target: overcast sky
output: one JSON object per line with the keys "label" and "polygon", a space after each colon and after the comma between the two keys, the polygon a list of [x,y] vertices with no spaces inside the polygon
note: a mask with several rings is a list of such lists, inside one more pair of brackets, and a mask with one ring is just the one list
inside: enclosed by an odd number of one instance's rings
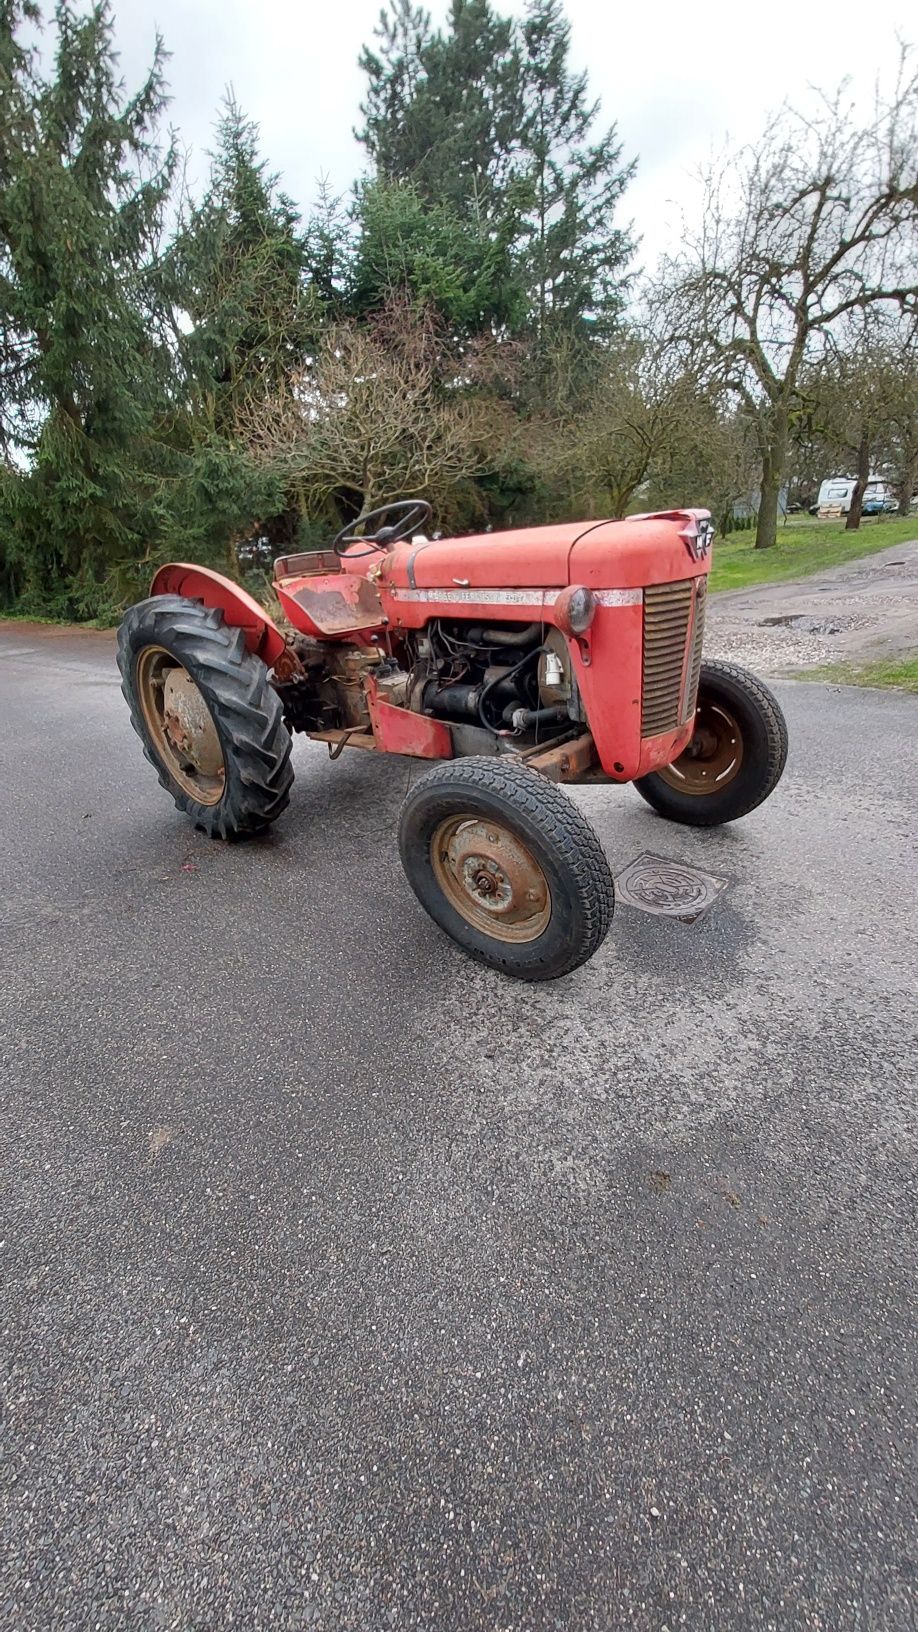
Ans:
{"label": "overcast sky", "polygon": [[[613,7],[607,0],[567,0],[574,63],[589,70],[591,90],[602,99],[604,115],[617,123],[626,153],[639,159],[638,174],[622,206],[643,238],[641,259],[651,263],[678,227],[679,207],[691,201],[693,171],[723,143],[755,140],[767,112],[786,98],[800,102],[813,84],[829,90],[851,75],[869,96],[878,71],[892,73],[898,33],[915,40],[914,5],[903,0],[873,0],[869,8],[849,0],[766,0],[759,21],[753,8],[728,0],[627,0]],[[363,87],[356,60],[377,19],[380,0],[119,0],[115,0],[122,68],[131,89],[145,69],[158,27],[171,54],[172,119],[191,151],[191,175],[204,173],[216,108],[229,83],[245,111],[261,125],[264,152],[296,201],[306,210],[323,173],[338,191],[347,190],[364,162],[352,135]],[[498,10],[520,13],[524,0],[496,0]],[[445,13],[446,0],[429,6],[437,19]]]}

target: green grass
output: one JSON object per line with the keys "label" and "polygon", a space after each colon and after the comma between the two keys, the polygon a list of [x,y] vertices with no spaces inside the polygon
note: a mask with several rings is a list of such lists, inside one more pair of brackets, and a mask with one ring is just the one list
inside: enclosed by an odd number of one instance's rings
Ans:
{"label": "green grass", "polygon": [[105,632],[114,632],[118,626],[117,621],[112,622],[110,618],[99,618],[77,622],[73,620],[28,612],[22,612],[0,607],[0,624],[10,622],[19,622],[43,626],[62,628],[77,628]]}
{"label": "green grass", "polygon": [[907,657],[886,659],[865,663],[852,663],[838,662],[803,671],[794,671],[794,678],[847,685],[898,690],[918,695],[918,653]]}
{"label": "green grass", "polygon": [[787,526],[779,526],[777,543],[773,549],[758,551],[754,550],[754,531],[746,531],[714,540],[711,588],[716,591],[742,588],[759,584],[802,577],[868,555],[892,545],[918,539],[918,515],[907,518],[865,519],[857,531],[846,533],[843,522],[796,516]]}

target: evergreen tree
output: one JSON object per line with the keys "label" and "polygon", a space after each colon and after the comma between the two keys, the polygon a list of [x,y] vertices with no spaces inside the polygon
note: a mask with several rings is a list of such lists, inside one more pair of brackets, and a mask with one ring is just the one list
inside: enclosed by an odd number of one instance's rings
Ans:
{"label": "evergreen tree", "polygon": [[0,0],[0,367],[2,371],[2,435],[7,468],[0,495],[0,594],[32,608],[92,617],[110,605],[109,575],[120,559],[143,557],[156,528],[157,482],[155,436],[170,408],[172,358],[166,339],[169,298],[160,255],[164,209],[171,189],[175,158],[171,144],[161,151],[156,135],[164,101],[162,45],[157,41],[150,73],[138,92],[127,99],[117,78],[109,0],[80,13],[69,0],[60,0],[55,10],[56,44],[52,70],[46,78],[18,36],[23,25],[38,22],[37,9],[26,0]]}
{"label": "evergreen tree", "polygon": [[417,128],[422,124],[418,110],[419,90],[426,77],[424,61],[432,36],[430,13],[406,0],[393,0],[391,12],[383,7],[374,33],[378,48],[363,47],[358,63],[367,77],[366,101],[359,107],[365,121],[363,129],[354,133],[372,158],[377,174],[388,181],[415,180],[415,172],[424,157],[423,130],[420,141],[416,139]]}
{"label": "evergreen tree", "polygon": [[409,182],[425,204],[449,206],[461,219],[489,226],[502,224],[512,206],[513,151],[522,113],[520,63],[511,21],[495,14],[487,0],[452,0],[444,32],[432,32],[428,13],[413,7],[410,0],[395,0],[392,12],[382,11],[377,31],[378,51],[364,50],[360,62],[368,78],[364,129],[358,133],[383,180]]}
{"label": "evergreen tree", "polygon": [[184,317],[181,347],[187,370],[190,411],[190,462],[172,499],[200,556],[220,556],[234,571],[262,547],[265,558],[295,543],[301,518],[297,494],[276,480],[266,488],[264,473],[248,459],[238,435],[239,420],[278,392],[301,365],[320,328],[320,302],[305,279],[309,250],[298,212],[259,153],[259,132],[229,95],[220,118],[208,185],[201,203],[192,208],[179,233],[174,257]]}
{"label": "evergreen tree", "polygon": [[635,169],[634,163],[622,166],[622,150],[614,125],[596,138],[599,103],[589,101],[587,73],[573,74],[569,63],[570,27],[564,16],[562,0],[529,0],[522,28],[525,113],[521,130],[522,163],[530,198],[527,282],[530,296],[532,329],[541,354],[558,335],[586,338],[606,335],[621,309],[628,261],[634,249],[627,232],[614,225],[614,212]]}
{"label": "evergreen tree", "polygon": [[519,59],[511,20],[497,16],[487,0],[451,0],[445,33],[435,35],[425,53],[426,93],[422,103],[432,111],[430,151],[412,178],[432,200],[442,201],[477,223],[502,224],[513,205],[507,191],[513,175],[513,151],[522,110]]}
{"label": "evergreen tree", "polygon": [[350,292],[351,262],[354,250],[353,213],[346,209],[341,198],[332,194],[326,178],[319,181],[318,197],[309,219],[304,238],[304,269],[308,286],[312,293],[313,306],[321,312],[323,318],[337,321],[346,316]]}
{"label": "evergreen tree", "polygon": [[512,229],[506,223],[488,232],[478,221],[463,219],[445,203],[425,204],[413,186],[376,181],[365,184],[358,195],[357,216],[359,231],[354,257],[350,290],[351,308],[357,316],[383,309],[394,292],[405,291],[417,303],[434,308],[455,338],[468,340],[479,334],[518,328],[525,311],[520,287],[512,269]]}
{"label": "evergreen tree", "polygon": [[450,210],[461,228],[478,233],[477,254],[494,266],[494,246],[499,246],[503,321],[533,336],[540,359],[560,336],[585,343],[608,334],[621,307],[631,240],[614,222],[615,211],[635,167],[624,164],[615,128],[598,133],[599,105],[589,100],[586,74],[574,74],[569,63],[570,31],[559,0],[531,0],[521,29],[494,11],[488,0],[452,0],[445,29],[433,32],[428,14],[407,0],[395,0],[392,12],[382,12],[375,50],[365,50],[360,61],[369,79],[361,138],[384,181],[409,183],[417,200],[431,212]]}
{"label": "evergreen tree", "polygon": [[308,253],[297,210],[259,155],[257,126],[246,118],[230,95],[220,118],[207,191],[180,233],[176,253],[182,300],[190,325],[185,350],[211,426],[219,435],[232,435],[240,402],[274,391],[300,362],[316,330],[317,312],[303,278]]}

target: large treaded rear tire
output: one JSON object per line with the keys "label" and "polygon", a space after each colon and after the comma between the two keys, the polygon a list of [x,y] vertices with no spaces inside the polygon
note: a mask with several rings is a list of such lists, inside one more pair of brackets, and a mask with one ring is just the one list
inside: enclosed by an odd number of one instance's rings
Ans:
{"label": "large treaded rear tire", "polygon": [[[243,630],[224,625],[222,612],[178,595],[154,596],[127,609],[119,629],[117,658],[122,677],[122,690],[130,710],[132,723],[163,787],[171,793],[177,808],[189,814],[196,826],[215,838],[234,839],[261,832],[286,809],[293,780],[290,734],[285,723],[280,698],[269,683],[264,663],[247,650]],[[217,804],[199,803],[181,787],[156,749],[146,722],[137,689],[137,669],[140,656],[149,647],[163,648],[184,667],[203,697],[217,731],[225,765],[225,789]]]}
{"label": "large treaded rear tire", "polygon": [[680,824],[701,827],[715,826],[741,818],[759,806],[774,791],[784,770],[788,751],[788,734],[784,715],[774,695],[757,677],[738,665],[710,659],[701,665],[698,695],[699,712],[706,700],[727,708],[742,734],[742,762],[735,776],[724,787],[690,794],[682,792],[658,772],[635,781],[634,785],[639,794],[664,817]]}
{"label": "large treaded rear tire", "polygon": [[[509,759],[474,756],[438,764],[414,785],[404,802],[399,825],[399,850],[406,875],[424,909],[469,955],[509,976],[531,982],[563,977],[594,955],[607,934],[613,916],[614,886],[608,862],[592,826],[566,793],[531,770]],[[432,856],[432,841],[449,818],[466,817],[495,823],[521,842],[542,871],[550,892],[550,916],[537,938],[518,945],[481,932],[454,907],[439,881]]]}

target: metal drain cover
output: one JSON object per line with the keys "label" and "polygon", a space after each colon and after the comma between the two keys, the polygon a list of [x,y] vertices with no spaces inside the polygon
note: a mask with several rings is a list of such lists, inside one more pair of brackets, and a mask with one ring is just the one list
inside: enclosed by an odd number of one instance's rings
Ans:
{"label": "metal drain cover", "polygon": [[615,879],[616,898],[619,902],[651,914],[674,917],[691,924],[711,907],[730,882],[686,864],[646,852],[634,860]]}

